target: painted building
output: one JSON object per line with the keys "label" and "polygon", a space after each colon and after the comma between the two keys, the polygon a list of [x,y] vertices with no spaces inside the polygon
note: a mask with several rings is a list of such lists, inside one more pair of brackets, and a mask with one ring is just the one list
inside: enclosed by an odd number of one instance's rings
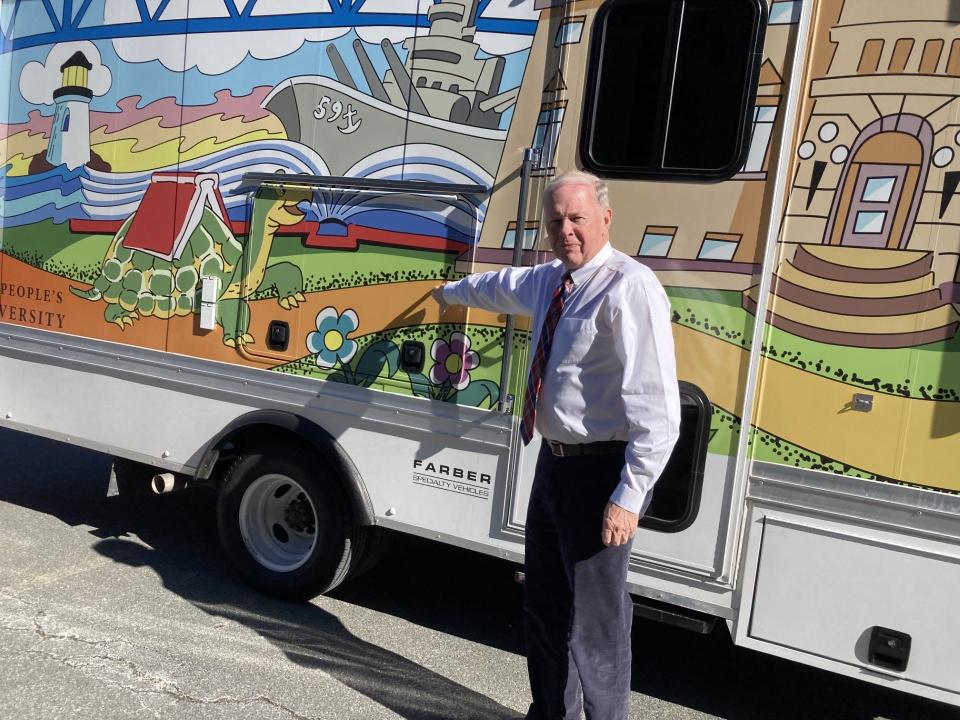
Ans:
{"label": "painted building", "polygon": [[89,105],[93,95],[88,86],[87,78],[89,72],[93,67],[83,53],[78,51],[71,56],[61,67],[62,77],[61,87],[54,91],[53,96],[56,106],[49,145],[46,157],[49,163],[54,166],[64,165],[71,170],[88,163],[91,159],[90,148],[90,132]]}
{"label": "painted building", "polygon": [[[668,183],[610,179],[610,196],[616,214],[612,241],[618,248],[656,270],[661,281],[668,286],[713,288],[743,291],[755,284],[761,261],[758,248],[765,239],[762,208],[770,192],[769,163],[776,150],[770,143],[777,135],[783,119],[778,107],[785,92],[784,67],[790,34],[796,29],[799,2],[776,0],[771,5],[752,127],[752,140],[743,168],[730,181],[719,183]],[[541,152],[533,171],[535,193],[558,171],[583,165],[578,149],[588,71],[589,44],[600,1],[539,0],[542,15],[533,44],[531,62],[543,63],[526,72],[495,185],[513,189],[492,198],[479,244],[473,257],[462,257],[457,269],[466,270],[471,260],[485,267],[511,264],[516,233],[518,176],[524,148],[531,147]],[[540,241],[538,203],[533,197],[525,214],[524,248],[546,252],[546,244]],[[638,192],[657,201],[637,204],[634,199]]]}
{"label": "painted building", "polygon": [[778,273],[778,299],[771,322],[802,336],[843,345],[902,347],[949,339],[956,333],[959,318],[952,304],[957,299],[960,205],[953,199],[960,179],[958,112],[960,108],[960,9],[936,0],[910,2],[824,3],[824,11],[836,20],[821,25],[813,40],[812,76],[803,112],[790,193],[781,241],[784,245]]}

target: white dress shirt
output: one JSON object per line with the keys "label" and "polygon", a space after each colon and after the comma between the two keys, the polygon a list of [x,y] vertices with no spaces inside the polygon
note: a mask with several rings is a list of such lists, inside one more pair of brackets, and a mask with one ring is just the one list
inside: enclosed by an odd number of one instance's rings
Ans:
{"label": "white dress shirt", "polygon": [[[643,513],[650,501],[650,490],[668,461],[679,432],[680,408],[668,298],[652,270],[607,244],[588,262],[572,272],[573,285],[556,329],[537,404],[536,428],[544,438],[570,444],[615,440],[628,442],[620,481],[610,500],[630,512]],[[445,302],[483,308],[494,312],[533,315],[532,357],[549,303],[566,269],[557,259],[541,265],[476,274],[442,287]]]}

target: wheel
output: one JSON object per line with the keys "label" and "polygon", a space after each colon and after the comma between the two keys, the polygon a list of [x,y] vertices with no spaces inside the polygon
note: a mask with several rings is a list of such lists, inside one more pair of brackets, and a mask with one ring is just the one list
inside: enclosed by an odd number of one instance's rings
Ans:
{"label": "wheel", "polygon": [[336,587],[348,574],[356,538],[345,495],[337,480],[319,455],[288,444],[272,443],[241,454],[226,473],[218,498],[217,514],[219,535],[224,552],[243,578],[262,592],[287,599],[307,599]]}

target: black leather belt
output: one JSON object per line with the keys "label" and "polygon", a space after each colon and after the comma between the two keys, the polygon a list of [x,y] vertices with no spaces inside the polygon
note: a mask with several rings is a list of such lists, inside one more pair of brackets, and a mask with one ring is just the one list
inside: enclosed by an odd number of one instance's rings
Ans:
{"label": "black leather belt", "polygon": [[544,442],[548,446],[554,456],[559,457],[623,454],[628,444],[623,441],[600,441],[582,444],[566,444],[544,438]]}

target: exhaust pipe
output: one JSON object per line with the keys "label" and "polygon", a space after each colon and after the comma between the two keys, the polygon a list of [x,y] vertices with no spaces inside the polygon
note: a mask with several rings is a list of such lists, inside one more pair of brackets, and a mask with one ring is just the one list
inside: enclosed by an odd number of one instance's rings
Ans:
{"label": "exhaust pipe", "polygon": [[151,481],[151,488],[155,494],[159,495],[183,489],[187,486],[187,480],[182,476],[178,476],[173,473],[166,472],[154,475]]}

